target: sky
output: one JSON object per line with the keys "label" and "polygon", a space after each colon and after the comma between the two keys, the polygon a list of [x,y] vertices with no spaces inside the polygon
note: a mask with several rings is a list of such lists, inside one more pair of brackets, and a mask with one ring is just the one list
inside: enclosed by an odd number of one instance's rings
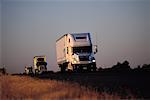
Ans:
{"label": "sky", "polygon": [[143,64],[150,64],[150,1],[148,0],[70,0],[72,1],[66,0],[1,0],[0,12],[1,24],[0,38],[1,52],[1,66],[5,65],[6,68],[9,73],[20,73],[24,72],[24,67],[27,65],[33,65],[33,57],[39,55],[46,55],[48,64],[48,70],[58,71],[59,67],[57,66],[56,57],[56,53],[55,44],[57,39],[63,35],[67,33],[72,33],[91,32],[93,44],[98,44],[98,53],[95,55],[97,63],[97,67],[107,68],[110,67],[118,62],[122,62],[126,60],[130,61],[130,66],[133,68]]}

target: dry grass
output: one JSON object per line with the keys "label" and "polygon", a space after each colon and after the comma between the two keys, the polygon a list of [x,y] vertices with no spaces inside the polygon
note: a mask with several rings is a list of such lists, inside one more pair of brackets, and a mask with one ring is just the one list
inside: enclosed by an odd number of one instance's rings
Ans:
{"label": "dry grass", "polygon": [[0,100],[11,100],[21,99],[34,100],[39,100],[60,99],[80,99],[85,100],[90,99],[88,100],[107,99],[116,99],[120,98],[118,96],[110,95],[106,93],[99,93],[97,92],[74,83],[72,84],[66,82],[62,82],[53,80],[45,80],[35,79],[25,76],[17,76],[3,75],[5,76],[0,76]]}

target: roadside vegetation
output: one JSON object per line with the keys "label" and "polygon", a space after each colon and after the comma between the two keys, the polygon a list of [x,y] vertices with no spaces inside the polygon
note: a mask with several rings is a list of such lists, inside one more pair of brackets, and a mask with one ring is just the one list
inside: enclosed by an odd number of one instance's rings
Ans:
{"label": "roadside vegetation", "polygon": [[141,66],[140,65],[136,68],[132,69],[128,61],[124,61],[123,63],[118,62],[117,64],[112,66],[112,68],[106,68],[104,69],[100,67],[96,72],[80,72],[68,73],[54,72],[50,71],[46,73],[39,75],[33,75],[17,74],[9,75],[4,68],[0,69],[0,100],[16,100],[20,99],[35,100],[48,100],[63,99],[68,100],[72,99],[83,100],[87,100],[112,99],[116,100],[121,99],[149,99],[150,97],[150,91],[149,93],[150,87],[150,77],[149,79],[150,71],[150,64],[145,64]]}
{"label": "roadside vegetation", "polygon": [[3,100],[7,100],[26,99],[35,100],[39,100],[44,99],[42,100],[55,99],[76,99],[89,100],[93,99],[95,100],[103,98],[104,99],[118,99],[119,97],[115,95],[110,95],[106,93],[103,93],[97,92],[91,89],[89,89],[76,83],[72,83],[53,80],[42,80],[37,78],[37,79],[26,76],[15,76],[7,75],[3,75],[1,76],[0,77],[0,99]]}

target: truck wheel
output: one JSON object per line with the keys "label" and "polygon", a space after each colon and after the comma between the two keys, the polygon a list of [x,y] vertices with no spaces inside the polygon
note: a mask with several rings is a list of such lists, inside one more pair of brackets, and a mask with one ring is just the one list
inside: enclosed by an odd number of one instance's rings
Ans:
{"label": "truck wheel", "polygon": [[73,72],[78,72],[78,70],[76,65],[73,65]]}
{"label": "truck wheel", "polygon": [[97,68],[96,67],[96,63],[93,63],[91,66],[92,71],[94,71],[95,72]]}
{"label": "truck wheel", "polygon": [[97,68],[95,67],[93,67],[93,71],[95,72]]}
{"label": "truck wheel", "polygon": [[39,73],[38,69],[35,69],[35,75],[38,75]]}
{"label": "truck wheel", "polygon": [[88,66],[87,69],[88,72],[91,72],[91,66]]}
{"label": "truck wheel", "polygon": [[74,71],[69,69],[68,68],[68,72],[71,73]]}
{"label": "truck wheel", "polygon": [[78,70],[80,71],[78,72],[83,72],[83,67],[81,66],[79,66]]}
{"label": "truck wheel", "polygon": [[63,65],[65,64],[59,66],[61,70],[61,72],[65,72],[66,70],[66,66]]}
{"label": "truck wheel", "polygon": [[61,68],[61,72],[65,72],[65,70],[62,66]]}

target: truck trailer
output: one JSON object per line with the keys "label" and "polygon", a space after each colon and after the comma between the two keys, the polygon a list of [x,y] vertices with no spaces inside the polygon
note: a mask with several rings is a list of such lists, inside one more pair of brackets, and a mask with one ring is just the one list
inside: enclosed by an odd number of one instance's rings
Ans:
{"label": "truck trailer", "polygon": [[56,50],[57,62],[62,72],[67,71],[80,71],[84,69],[87,69],[89,71],[96,71],[97,67],[96,66],[96,61],[94,55],[97,51],[97,46],[95,46],[94,51],[96,52],[93,52],[93,46],[91,40],[90,33],[69,33],[64,35],[57,40],[56,41]]}
{"label": "truck trailer", "polygon": [[46,65],[47,67],[46,56],[36,56],[33,58],[33,62],[34,70],[35,74],[42,74],[42,73],[47,71],[47,69]]}

